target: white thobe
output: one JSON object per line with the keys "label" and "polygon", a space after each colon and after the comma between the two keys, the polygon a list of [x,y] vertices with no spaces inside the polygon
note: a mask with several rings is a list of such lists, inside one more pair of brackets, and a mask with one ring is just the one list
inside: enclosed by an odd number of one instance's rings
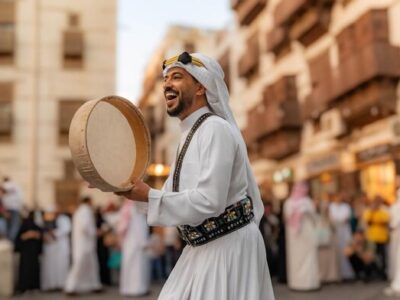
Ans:
{"label": "white thobe", "polygon": [[123,226],[119,226],[119,230],[123,231],[122,250],[122,260],[120,278],[120,293],[125,296],[138,296],[149,292],[150,284],[150,260],[146,252],[146,245],[147,247],[149,233],[145,215],[139,212],[136,205],[123,206],[123,209],[128,209],[130,216],[126,224],[120,224]]}
{"label": "white thobe", "polygon": [[349,244],[352,238],[350,224],[349,222],[351,217],[351,210],[350,206],[346,203],[331,203],[329,207],[329,217],[334,226],[336,234],[336,248],[339,265],[340,274],[342,279],[346,280],[354,278],[354,272],[348,259],[344,254],[344,250]]}
{"label": "white thobe", "polygon": [[72,237],[72,266],[68,275],[65,287],[65,291],[68,293],[75,293],[88,292],[100,289],[101,287],[99,276],[99,269],[96,248],[96,226],[93,212],[90,206],[86,204],[81,204],[73,216]]}
{"label": "white thobe", "polygon": [[70,240],[69,235],[71,231],[71,223],[69,218],[64,215],[59,215],[56,220],[56,228],[53,232],[55,239],[49,242],[45,242],[43,249],[41,265],[41,287],[43,290],[64,289],[64,287],[70,265]]}
{"label": "white thobe", "polygon": [[286,227],[286,231],[287,253],[286,252],[288,271],[288,286],[292,289],[305,291],[318,289],[320,286],[318,259],[318,250],[316,226],[316,215],[314,206],[310,198],[304,198],[298,202],[286,201],[284,207],[284,213],[286,221],[294,211],[296,209],[300,211],[302,215],[298,229],[287,224]]}
{"label": "white thobe", "polygon": [[[149,225],[174,226],[187,224],[194,226],[201,224],[205,219],[218,216],[224,211],[226,207],[245,198],[247,189],[246,160],[243,152],[230,124],[218,116],[212,116],[205,120],[194,135],[186,153],[183,163],[180,178],[180,192],[172,192],[172,172],[167,180],[162,191],[151,189],[149,193],[148,220]],[[256,300],[274,300],[274,297],[267,262],[264,243],[256,222],[251,223],[229,234],[198,247],[186,246],[181,256],[159,295],[159,299],[166,300],[182,300],[186,299],[197,300],[203,299]],[[181,146],[190,130],[198,118],[209,110],[204,107],[193,113],[181,122],[182,135]]]}
{"label": "white thobe", "polygon": [[391,289],[400,294],[400,203],[399,199],[396,203],[391,206],[390,211],[390,228],[392,229],[391,233],[390,256],[390,266],[391,270],[390,274],[392,279],[391,285]]}

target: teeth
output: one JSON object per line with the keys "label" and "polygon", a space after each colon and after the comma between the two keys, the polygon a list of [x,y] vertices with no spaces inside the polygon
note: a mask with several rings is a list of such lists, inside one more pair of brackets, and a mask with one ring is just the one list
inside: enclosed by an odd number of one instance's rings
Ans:
{"label": "teeth", "polygon": [[165,95],[168,101],[169,100],[170,100],[176,97],[178,95],[174,92],[166,92]]}

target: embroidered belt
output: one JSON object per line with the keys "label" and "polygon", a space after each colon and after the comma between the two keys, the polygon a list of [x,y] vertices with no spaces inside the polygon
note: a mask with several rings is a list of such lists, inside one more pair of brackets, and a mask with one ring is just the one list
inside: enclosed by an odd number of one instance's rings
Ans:
{"label": "embroidered belt", "polygon": [[194,247],[202,245],[228,234],[250,223],[254,216],[251,198],[246,198],[228,207],[227,207],[223,213],[217,217],[213,217],[206,220],[201,224],[195,227],[187,225],[178,226],[178,230],[182,239],[189,245]]}

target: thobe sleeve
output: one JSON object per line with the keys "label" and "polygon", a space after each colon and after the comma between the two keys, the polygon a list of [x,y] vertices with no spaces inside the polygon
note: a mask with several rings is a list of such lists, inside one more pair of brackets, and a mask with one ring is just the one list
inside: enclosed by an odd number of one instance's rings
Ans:
{"label": "thobe sleeve", "polygon": [[[149,195],[148,224],[152,225],[175,226],[184,224],[195,226],[200,224],[206,219],[210,217],[217,216],[223,212],[226,206],[235,154],[238,149],[238,145],[235,140],[228,126],[214,121],[211,121],[204,124],[203,130],[198,132],[197,148],[199,146],[199,157],[200,171],[198,184],[195,188],[186,190],[179,192],[167,192],[167,191],[151,189]],[[191,174],[185,174],[187,177]]]}

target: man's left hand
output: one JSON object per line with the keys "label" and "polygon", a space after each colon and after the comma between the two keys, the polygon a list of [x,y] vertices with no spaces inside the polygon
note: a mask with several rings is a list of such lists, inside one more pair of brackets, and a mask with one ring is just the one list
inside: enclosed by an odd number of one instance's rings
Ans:
{"label": "man's left hand", "polygon": [[148,195],[150,190],[150,186],[145,183],[140,179],[136,178],[133,178],[131,182],[132,182],[132,189],[128,191],[124,192],[116,192],[115,194],[119,196],[122,196],[128,199],[138,201],[144,202],[148,202]]}

